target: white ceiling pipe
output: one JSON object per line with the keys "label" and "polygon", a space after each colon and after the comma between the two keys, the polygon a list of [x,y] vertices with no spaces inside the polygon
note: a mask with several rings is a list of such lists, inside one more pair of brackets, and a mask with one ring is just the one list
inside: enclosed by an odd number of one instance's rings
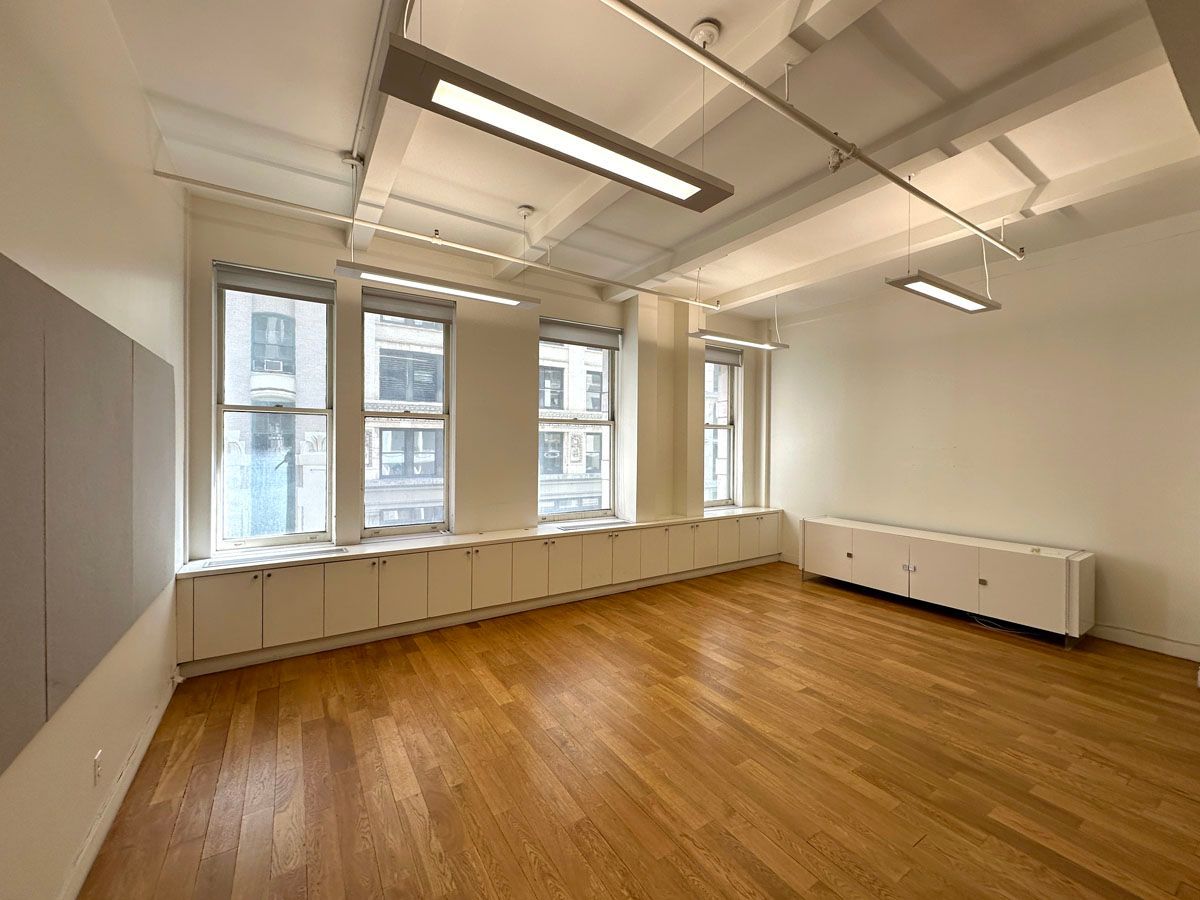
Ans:
{"label": "white ceiling pipe", "polygon": [[646,294],[715,311],[719,309],[719,304],[662,292],[581,272],[452,241],[436,236],[432,236],[321,209],[162,171],[157,169],[153,172],[158,177],[203,189],[290,209],[310,215],[355,226],[360,225],[411,240],[462,252],[518,264],[568,278],[594,284],[601,284]]}
{"label": "white ceiling pipe", "polygon": [[755,99],[828,142],[840,152],[841,159],[831,160],[831,168],[850,159],[857,159],[877,173],[1017,260],[1024,258],[1024,248],[1013,248],[919,189],[862,151],[855,145],[771,93],[746,75],[698,45],[651,14],[628,0],[600,0],[605,4],[723,78]]}

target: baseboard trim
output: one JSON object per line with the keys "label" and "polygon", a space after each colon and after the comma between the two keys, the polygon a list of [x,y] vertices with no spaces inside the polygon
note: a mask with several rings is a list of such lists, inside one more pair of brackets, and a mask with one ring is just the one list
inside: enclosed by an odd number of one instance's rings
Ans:
{"label": "baseboard trim", "polygon": [[1179,658],[1200,662],[1200,646],[1144,633],[1116,626],[1095,624],[1089,633],[1095,637]]}
{"label": "baseboard trim", "polygon": [[76,856],[64,885],[58,896],[58,900],[70,900],[77,897],[111,828],[174,693],[175,685],[171,689],[146,719],[138,738],[125,760],[120,773],[114,781],[113,786]]}
{"label": "baseboard trim", "polygon": [[768,556],[614,585],[606,585],[574,592],[458,613],[274,647],[253,650],[242,653],[187,662],[178,666],[182,677],[191,677],[351,646],[519,613],[598,597],[624,593],[642,588],[703,577],[779,561],[780,553]]}

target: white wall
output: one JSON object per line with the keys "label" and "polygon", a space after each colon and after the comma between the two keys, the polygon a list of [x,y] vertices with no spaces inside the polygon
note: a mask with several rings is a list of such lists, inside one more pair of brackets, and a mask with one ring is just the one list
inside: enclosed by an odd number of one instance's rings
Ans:
{"label": "white wall", "polygon": [[[1046,252],[1001,268],[991,285],[1004,310],[970,317],[888,288],[783,329],[792,349],[773,355],[771,500],[786,510],[786,556],[799,557],[798,519],[824,514],[1096,551],[1099,635],[1200,659],[1200,407],[1200,216],[1188,215]],[[978,269],[953,274],[954,280],[978,288]]]}
{"label": "white wall", "polygon": [[[0,167],[5,173],[0,194],[0,251],[174,365],[177,374],[178,524],[182,529],[183,287],[185,225],[182,196],[149,174],[160,140],[120,34],[104,0],[8,3],[0,14]],[[174,666],[173,587],[158,598],[0,777],[0,898],[18,900],[74,895],[127,784],[121,776],[128,758],[136,763],[170,694],[169,678]],[[92,785],[92,755],[103,748],[106,771],[99,786]]]}
{"label": "white wall", "polygon": [[[682,403],[689,393],[675,382],[703,376],[699,368],[676,365],[677,354],[688,351],[687,308],[646,295],[622,305],[599,302],[591,287],[534,275],[495,286],[539,298],[541,307],[515,310],[482,303],[459,303],[454,336],[452,517],[454,530],[461,533],[534,526],[537,522],[537,476],[536,399],[538,321],[541,316],[625,328],[617,457],[622,460],[618,512],[644,520],[684,512],[687,502],[676,494],[689,487],[675,477],[676,466],[688,466],[686,441],[675,441],[677,396]],[[217,260],[331,279],[336,259],[348,257],[343,228],[298,220],[205,198],[193,198],[190,221],[189,311],[191,360],[189,444],[190,554],[193,559],[211,556],[211,481],[214,336],[212,262]],[[362,394],[361,282],[338,278],[335,348],[335,542],[358,543],[361,532],[361,416]],[[491,263],[376,237],[368,253],[358,253],[357,261],[483,285],[491,283]],[[691,403],[698,436],[702,403]],[[757,435],[750,436],[750,456],[757,455]],[[700,480],[690,481],[699,502]]]}

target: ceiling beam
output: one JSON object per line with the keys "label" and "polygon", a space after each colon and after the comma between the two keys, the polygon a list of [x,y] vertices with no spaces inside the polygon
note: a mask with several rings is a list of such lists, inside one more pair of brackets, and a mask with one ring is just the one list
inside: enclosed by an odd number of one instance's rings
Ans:
{"label": "ceiling beam", "polygon": [[[745,37],[728,51],[727,61],[758,79],[772,84],[781,77],[784,64],[801,62],[810,53],[790,37],[804,17],[806,9],[820,15],[820,32],[828,40],[881,0],[784,0]],[[529,252],[532,258],[541,258],[554,244],[564,240],[626,194],[630,188],[599,176],[589,175],[549,210],[538,212],[529,222]],[[631,136],[636,141],[671,155],[678,155],[699,138],[699,115],[696,105],[696,87],[689,87],[671,102],[646,126]],[[750,101],[746,95],[723,80],[710,79],[709,94],[705,107],[705,127],[710,131]],[[499,279],[511,279],[521,271],[520,265],[500,265],[494,273]],[[524,241],[510,248],[511,255],[520,255],[524,250]]]}
{"label": "ceiling beam", "polygon": [[796,12],[789,32],[794,40],[811,53],[859,20],[878,5],[879,0],[803,0]]}
{"label": "ceiling beam", "polygon": [[[379,87],[391,32],[403,33],[411,19],[416,16],[415,28],[420,27],[420,17],[424,15],[424,6],[417,12],[417,4],[411,0],[384,0],[388,5],[384,28],[377,38],[376,51],[368,77],[367,90],[375,102],[372,127],[354,210],[354,218],[376,223],[381,221],[420,116],[420,109],[381,93]],[[437,9],[439,32],[456,23],[466,0],[442,0]],[[378,230],[365,225],[356,225],[348,230],[348,245],[352,244],[358,251],[367,249]]]}
{"label": "ceiling beam", "polygon": [[[891,169],[916,171],[950,152],[962,152],[1000,137],[1017,128],[1163,64],[1167,59],[1149,16],[1112,26],[1086,43],[1071,42],[1033,66],[1024,65],[975,92],[950,102],[933,114],[909,124],[865,148],[866,152]],[[734,217],[700,233],[648,265],[626,275],[620,280],[648,287],[679,276],[789,228],[884,185],[886,181],[866,167],[851,163],[832,175],[823,168],[798,181],[795,185]],[[617,301],[627,299],[629,291],[606,290],[606,299]]]}
{"label": "ceiling beam", "polygon": [[[1166,172],[1179,167],[1200,165],[1200,137],[1190,137],[1168,142],[1128,154],[1031,188],[1019,190],[976,206],[964,213],[990,227],[998,227],[1003,219],[1026,218],[1042,215],[1141,184],[1161,176]],[[901,231],[893,235],[708,299],[719,301],[722,312],[733,311],[768,298],[894,260],[903,260],[907,252],[907,232]],[[945,244],[969,236],[949,220],[939,219],[912,229],[912,251],[916,252]]]}
{"label": "ceiling beam", "polygon": [[1200,129],[1200,5],[1193,0],[1147,0],[1148,7],[1158,29],[1175,76],[1194,122]]}

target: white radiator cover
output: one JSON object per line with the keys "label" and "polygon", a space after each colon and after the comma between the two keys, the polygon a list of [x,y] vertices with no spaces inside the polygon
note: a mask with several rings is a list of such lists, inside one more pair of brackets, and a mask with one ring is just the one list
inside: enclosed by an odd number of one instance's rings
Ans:
{"label": "white radiator cover", "polygon": [[801,568],[808,574],[821,575],[891,593],[1071,637],[1081,637],[1095,625],[1095,558],[1092,552],[1002,541],[830,517],[804,519],[804,556]]}

